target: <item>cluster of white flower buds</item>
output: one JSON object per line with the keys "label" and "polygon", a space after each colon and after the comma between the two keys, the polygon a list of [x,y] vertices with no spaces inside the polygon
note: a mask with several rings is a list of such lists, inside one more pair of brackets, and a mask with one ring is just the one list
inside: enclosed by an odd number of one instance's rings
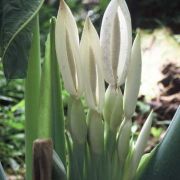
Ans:
{"label": "cluster of white flower buds", "polygon": [[[61,0],[60,6],[57,18],[55,31],[56,47],[56,51],[60,69],[66,90],[67,90],[77,101],[83,94],[90,109],[88,117],[88,129],[82,121],[78,120],[78,122],[71,122],[71,133],[76,138],[85,141],[85,139],[81,136],[86,136],[86,132],[82,131],[82,126],[89,135],[90,142],[95,153],[99,153],[102,151],[104,135],[104,124],[106,124],[110,131],[118,132],[119,128],[118,138],[119,142],[118,147],[120,160],[125,161],[128,151],[132,124],[131,119],[135,110],[140,85],[141,73],[141,59],[140,36],[138,32],[132,47],[132,31],[130,14],[127,6],[125,0],[111,0],[105,12],[102,20],[102,24],[100,32],[100,39],[89,17],[86,18],[80,42],[79,39],[78,29],[74,18],[69,8],[65,2]],[[147,132],[143,131],[141,136],[141,140],[136,143],[139,149],[143,147],[147,140],[148,136],[143,135]],[[146,131],[151,126],[152,118],[148,118],[150,119],[145,126]],[[120,86],[125,83],[125,87],[124,94],[122,94]],[[72,105],[74,113],[71,118],[77,114],[75,105]],[[105,80],[109,85],[109,86],[105,94]],[[135,158],[135,166],[137,166],[139,159]],[[142,157],[142,149],[140,154],[134,156]],[[138,152],[136,147],[134,152]],[[105,123],[101,120],[104,119]],[[75,130],[72,129],[75,126]]]}

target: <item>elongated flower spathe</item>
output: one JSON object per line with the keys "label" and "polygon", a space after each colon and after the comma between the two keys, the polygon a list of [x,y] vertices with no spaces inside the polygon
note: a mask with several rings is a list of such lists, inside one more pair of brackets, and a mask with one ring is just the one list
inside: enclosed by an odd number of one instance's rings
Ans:
{"label": "elongated flower spathe", "polygon": [[135,110],[138,95],[141,81],[141,55],[140,38],[140,34],[138,33],[134,41],[132,51],[131,57],[131,61],[129,66],[127,78],[125,86],[124,101],[124,113],[126,118],[129,119],[131,118]]}
{"label": "elongated flower spathe", "polygon": [[136,142],[134,151],[133,156],[133,167],[134,165],[133,169],[136,169],[137,168],[141,158],[144,152],[145,148],[147,144],[148,139],[150,134],[152,124],[153,116],[152,112],[151,112],[148,117],[140,133]]}
{"label": "elongated flower spathe", "polygon": [[128,63],[129,65],[130,56],[132,41],[131,18],[130,17],[129,11],[126,4],[125,0],[111,0],[111,1],[108,6],[103,17],[101,30],[100,35],[100,39],[102,51],[103,59],[103,70],[105,79],[109,84],[114,85],[118,85],[118,86],[124,83],[126,77],[127,69]]}
{"label": "elongated flower spathe", "polygon": [[64,85],[67,90],[71,95],[78,96],[81,94],[82,90],[82,82],[81,65],[79,47],[79,39],[77,26],[74,18],[69,8],[64,1],[65,0],[61,0],[60,7],[58,13],[55,31],[56,39],[55,44],[56,42],[56,51],[59,64],[62,76],[64,81]]}
{"label": "elongated flower spathe", "polygon": [[87,103],[90,108],[95,110],[99,112],[102,112],[102,108],[103,108],[105,89],[104,84],[103,74],[101,68],[101,51],[99,38],[97,33],[92,23],[91,22],[89,17],[87,17],[85,23],[83,31],[81,40],[80,45],[81,58],[83,66],[83,73],[85,89],[85,96]]}

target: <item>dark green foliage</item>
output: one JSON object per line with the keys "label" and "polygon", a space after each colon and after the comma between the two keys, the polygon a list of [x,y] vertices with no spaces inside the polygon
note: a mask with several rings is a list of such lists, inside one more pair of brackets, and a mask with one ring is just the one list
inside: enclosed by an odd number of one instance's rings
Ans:
{"label": "dark green foliage", "polygon": [[0,159],[3,165],[6,170],[10,168],[11,169],[15,172],[19,171],[24,165],[24,145],[25,147],[24,138],[24,102],[23,99],[22,101],[24,88],[23,87],[23,81],[21,80],[13,80],[7,84],[7,83],[3,75],[2,68],[0,64]]}
{"label": "dark green foliage", "polygon": [[0,157],[1,161],[6,169],[10,168],[15,172],[20,170],[24,165],[24,144],[25,146],[24,139],[24,111],[23,107],[24,105],[23,101],[14,106],[3,107],[2,105],[0,108]]}
{"label": "dark green foliage", "polygon": [[4,72],[7,79],[18,78],[24,78],[26,75],[29,51],[31,44],[32,33],[31,33],[33,25],[31,21],[36,14],[39,10],[42,5],[43,1],[44,0],[28,0],[30,1],[22,0],[16,0],[18,1],[10,0],[1,0],[0,23],[0,43],[1,55],[4,68]]}

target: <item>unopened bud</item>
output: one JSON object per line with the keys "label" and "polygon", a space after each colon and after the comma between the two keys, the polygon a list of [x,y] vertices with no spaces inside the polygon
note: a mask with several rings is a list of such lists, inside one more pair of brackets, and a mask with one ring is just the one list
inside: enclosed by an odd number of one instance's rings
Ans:
{"label": "unopened bud", "polygon": [[110,130],[115,131],[117,130],[122,121],[123,109],[123,97],[120,88],[115,89],[114,86],[109,85],[108,89],[107,89],[105,94],[105,98],[104,113],[103,111],[104,118],[106,122],[110,128]]}

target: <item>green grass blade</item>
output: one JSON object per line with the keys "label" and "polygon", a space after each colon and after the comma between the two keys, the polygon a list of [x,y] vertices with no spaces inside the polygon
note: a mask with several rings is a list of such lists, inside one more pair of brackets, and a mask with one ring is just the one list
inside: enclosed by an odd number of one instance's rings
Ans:
{"label": "green grass blade", "polygon": [[37,117],[39,106],[39,100],[40,80],[41,73],[40,58],[40,40],[39,27],[39,23],[38,16],[36,16],[35,19],[35,23],[33,33],[32,47],[31,48],[28,67],[27,76],[26,80],[25,81],[25,113],[26,119],[25,126],[26,140],[25,138],[26,144],[26,178],[27,180],[31,180],[32,178],[32,148],[33,142],[38,136],[37,131],[38,117]]}

